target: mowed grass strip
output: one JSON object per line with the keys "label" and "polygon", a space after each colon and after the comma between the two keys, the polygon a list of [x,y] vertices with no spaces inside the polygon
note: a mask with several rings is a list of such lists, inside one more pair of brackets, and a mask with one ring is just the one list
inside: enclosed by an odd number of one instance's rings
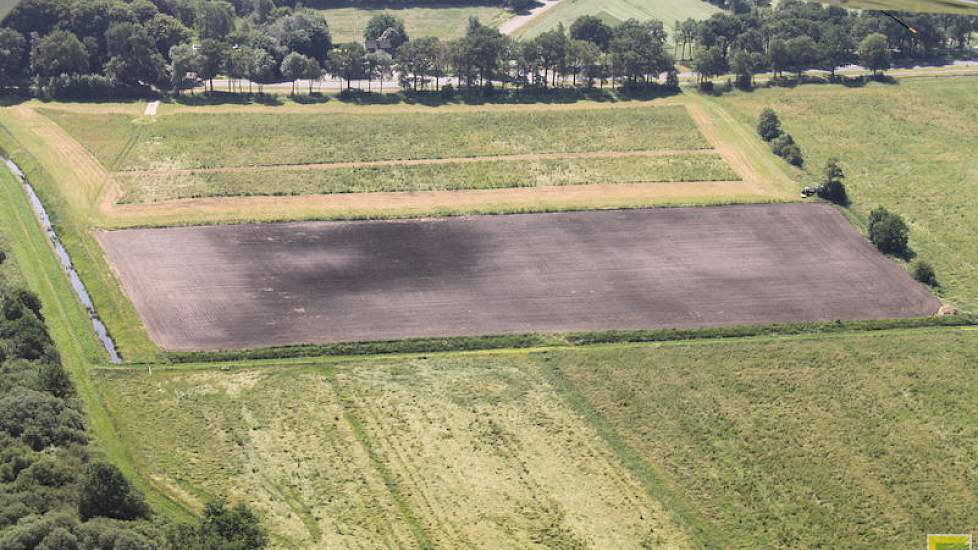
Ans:
{"label": "mowed grass strip", "polygon": [[176,114],[157,117],[156,121],[133,123],[132,135],[118,130],[96,141],[88,128],[104,116],[114,125],[119,124],[118,115],[83,115],[66,111],[45,113],[113,170],[179,169],[490,156],[524,154],[699,149],[710,147],[682,106],[667,106],[652,108],[599,108],[544,110],[471,111],[304,114],[288,113]]}
{"label": "mowed grass strip", "polygon": [[845,546],[872,548],[912,548],[923,543],[926,532],[972,532],[978,507],[978,431],[972,413],[978,405],[978,340],[969,332],[952,330],[831,336],[811,338],[676,344],[653,347],[612,347],[550,352],[548,364],[582,402],[581,412],[608,429],[664,479],[667,488],[692,505],[693,513],[725,535],[731,548],[823,548]]}
{"label": "mowed grass strip", "polygon": [[594,430],[566,405],[529,355],[498,354],[416,359],[365,360],[352,363],[293,368],[218,370],[100,371],[99,388],[133,448],[134,459],[151,471],[157,482],[200,502],[221,494],[245,500],[257,510],[279,546],[305,548],[344,547],[424,547],[681,548],[692,547],[666,511],[618,459]]}
{"label": "mowed grass strip", "polygon": [[389,165],[348,168],[282,170],[157,174],[118,174],[114,176],[123,189],[122,203],[147,203],[177,199],[224,196],[291,195],[416,191],[433,191],[574,185],[601,183],[704,181],[735,181],[739,179],[719,155],[680,154],[675,156],[553,159],[529,161],[485,161],[393,166]]}
{"label": "mowed grass strip", "polygon": [[746,124],[754,124],[761,109],[770,106],[778,112],[785,128],[803,148],[809,172],[819,174],[827,158],[838,157],[847,176],[846,185],[853,202],[852,211],[862,220],[878,205],[903,215],[911,227],[911,244],[920,259],[933,263],[943,287],[945,297],[967,310],[978,309],[978,165],[974,152],[978,151],[978,95],[978,77],[907,78],[896,84],[869,84],[862,89],[837,86],[803,86],[792,89],[759,89],[752,93],[732,93],[717,100]]}

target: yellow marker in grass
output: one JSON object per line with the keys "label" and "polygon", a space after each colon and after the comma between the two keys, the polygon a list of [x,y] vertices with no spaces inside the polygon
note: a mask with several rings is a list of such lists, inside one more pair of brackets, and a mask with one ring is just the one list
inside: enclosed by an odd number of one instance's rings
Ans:
{"label": "yellow marker in grass", "polygon": [[927,536],[927,550],[972,550],[972,535],[968,534],[933,534]]}

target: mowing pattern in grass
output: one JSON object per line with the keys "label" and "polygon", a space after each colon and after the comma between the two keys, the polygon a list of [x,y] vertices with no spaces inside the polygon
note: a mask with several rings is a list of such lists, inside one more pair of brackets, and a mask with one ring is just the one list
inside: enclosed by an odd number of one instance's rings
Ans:
{"label": "mowing pattern in grass", "polygon": [[232,172],[177,173],[150,175],[121,173],[115,176],[124,190],[123,203],[157,202],[172,199],[218,196],[288,195],[407,191],[427,191],[573,185],[605,183],[699,181],[734,181],[740,179],[718,155],[679,154],[675,156],[650,157],[632,156],[609,158],[576,158],[527,161],[488,161],[392,166],[373,166],[316,170],[300,169],[267,171],[249,170]]}
{"label": "mowing pattern in grass", "polygon": [[642,20],[657,19],[663,22],[667,31],[671,33],[675,21],[689,18],[705,19],[721,10],[702,0],[565,0],[558,5],[530,21],[526,26],[518,30],[516,34],[521,38],[531,38],[555,28],[561,23],[567,28],[581,15],[592,15],[597,16],[609,24],[613,25],[631,18]]}
{"label": "mowing pattern in grass", "polygon": [[242,370],[230,373],[208,372],[105,373],[99,384],[133,446],[138,463],[146,466],[159,483],[177,486],[195,499],[224,494],[242,498],[254,505],[281,544],[312,548],[400,546],[469,547],[527,547],[592,548],[687,547],[682,533],[591,428],[568,408],[527,356],[488,356],[409,361],[367,361],[347,368]]}
{"label": "mowing pattern in grass", "polygon": [[576,152],[699,149],[709,147],[684,108],[673,106],[657,108],[633,108],[485,111],[464,111],[429,113],[293,114],[179,114],[157,117],[156,123],[134,126],[138,139],[114,131],[109,138],[93,142],[85,128],[97,123],[98,116],[61,112],[52,118],[105,163],[110,158],[122,159],[108,165],[119,170],[176,169],[298,164]]}
{"label": "mowing pattern in grass", "polygon": [[911,243],[918,255],[933,264],[949,298],[972,311],[978,306],[978,179],[978,118],[973,114],[978,112],[978,77],[904,79],[897,85],[871,84],[860,90],[833,86],[803,86],[796,89],[763,89],[750,94],[734,93],[719,100],[746,122],[754,121],[763,106],[775,107],[785,126],[804,150],[810,170],[820,170],[828,157],[837,156],[848,176],[846,183],[857,215],[866,216],[875,206],[883,206],[904,216],[911,226]]}
{"label": "mowing pattern in grass", "polygon": [[978,520],[978,431],[972,413],[978,405],[978,342],[973,331],[828,337],[813,339],[670,345],[654,348],[616,348],[553,352],[550,364],[590,406],[583,407],[599,424],[608,426],[705,520],[718,528],[732,548],[835,548],[843,541],[865,548],[913,548],[923,544],[927,532],[972,532]]}
{"label": "mowing pattern in grass", "polygon": [[508,18],[508,12],[498,7],[485,5],[461,6],[454,4],[439,5],[435,1],[423,7],[401,7],[389,6],[349,7],[315,10],[323,15],[329,26],[334,43],[359,42],[363,40],[363,30],[370,18],[381,13],[387,13],[403,19],[409,36],[415,38],[426,36],[434,36],[444,40],[458,38],[464,35],[467,24],[470,17],[478,17],[483,24],[495,26]]}

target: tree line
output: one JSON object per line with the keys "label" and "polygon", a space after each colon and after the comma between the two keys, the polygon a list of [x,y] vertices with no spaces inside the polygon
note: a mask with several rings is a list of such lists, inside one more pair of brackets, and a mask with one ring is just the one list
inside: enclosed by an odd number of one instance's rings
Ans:
{"label": "tree line", "polygon": [[754,74],[771,71],[777,78],[791,72],[800,78],[806,70],[825,70],[834,78],[836,69],[857,62],[876,73],[888,69],[895,58],[926,58],[965,50],[972,33],[978,30],[978,18],[960,15],[901,13],[889,15],[873,11],[853,12],[841,8],[796,0],[784,0],[774,8],[756,3],[748,8],[741,2],[739,11],[718,13],[703,21],[687,20],[676,23],[672,33],[673,48],[677,58],[689,62],[704,81],[729,72],[735,74],[740,85],[751,85]]}
{"label": "tree line", "polygon": [[9,15],[0,31],[0,86],[28,88],[36,95],[89,98],[128,93],[179,90],[200,79],[212,89],[217,76],[228,76],[228,91],[253,91],[270,82],[292,81],[309,80],[311,84],[327,74],[342,79],[350,89],[354,82],[398,79],[398,84],[409,90],[439,89],[446,78],[463,87],[507,86],[544,88],[557,86],[634,85],[657,82],[677,85],[675,59],[690,63],[705,81],[732,70],[741,84],[750,84],[755,73],[771,70],[778,76],[817,68],[831,71],[859,59],[878,72],[889,67],[892,57],[916,57],[963,49],[976,26],[976,18],[948,15],[899,15],[918,32],[912,33],[891,18],[875,12],[858,13],[795,0],[785,0],[772,9],[765,0],[716,0],[729,10],[702,21],[679,21],[669,35],[661,22],[629,20],[613,26],[598,17],[582,16],[567,29],[561,26],[531,40],[517,41],[472,18],[463,37],[455,40],[408,36],[402,20],[387,13],[373,17],[364,30],[364,42],[334,44],[327,21],[317,12],[284,0],[25,0]]}
{"label": "tree line", "polygon": [[[32,292],[10,285],[0,275],[0,550],[40,549],[45,550],[214,550],[225,549],[256,550],[265,547],[266,537],[255,516],[243,505],[228,506],[221,502],[209,504],[199,522],[177,525],[164,518],[154,516],[144,499],[119,470],[90,445],[82,405],[46,329],[40,300]],[[0,266],[8,260],[0,249]]]}
{"label": "tree line", "polygon": [[528,41],[516,41],[472,18],[462,39],[443,41],[429,36],[410,40],[400,19],[386,14],[373,17],[365,28],[364,39],[383,45],[369,53],[362,43],[334,44],[327,21],[313,10],[276,4],[276,0],[82,0],[25,0],[7,19],[0,33],[0,86],[30,86],[37,95],[50,90],[61,96],[97,94],[105,89],[150,87],[160,90],[180,89],[191,75],[213,86],[214,77],[227,75],[230,90],[242,91],[236,83],[248,81],[249,88],[279,81],[317,80],[327,73],[344,80],[350,88],[356,80],[390,79],[397,73],[401,85],[416,90],[432,86],[439,88],[442,79],[453,78],[457,86],[472,87],[496,84],[547,87],[564,83],[627,82],[652,81],[674,67],[666,48],[667,33],[660,22],[626,21],[613,29],[591,17],[574,24],[569,33],[562,27]]}

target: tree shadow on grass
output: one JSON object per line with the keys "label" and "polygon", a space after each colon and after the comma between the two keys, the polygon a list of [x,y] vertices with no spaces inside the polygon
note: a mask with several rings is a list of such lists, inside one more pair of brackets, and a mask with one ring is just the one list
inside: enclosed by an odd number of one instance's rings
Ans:
{"label": "tree shadow on grass", "polygon": [[171,96],[170,101],[181,105],[194,106],[223,105],[241,105],[258,104],[270,106],[280,106],[285,104],[280,96],[269,94],[241,94],[226,92],[207,92],[199,94]]}

